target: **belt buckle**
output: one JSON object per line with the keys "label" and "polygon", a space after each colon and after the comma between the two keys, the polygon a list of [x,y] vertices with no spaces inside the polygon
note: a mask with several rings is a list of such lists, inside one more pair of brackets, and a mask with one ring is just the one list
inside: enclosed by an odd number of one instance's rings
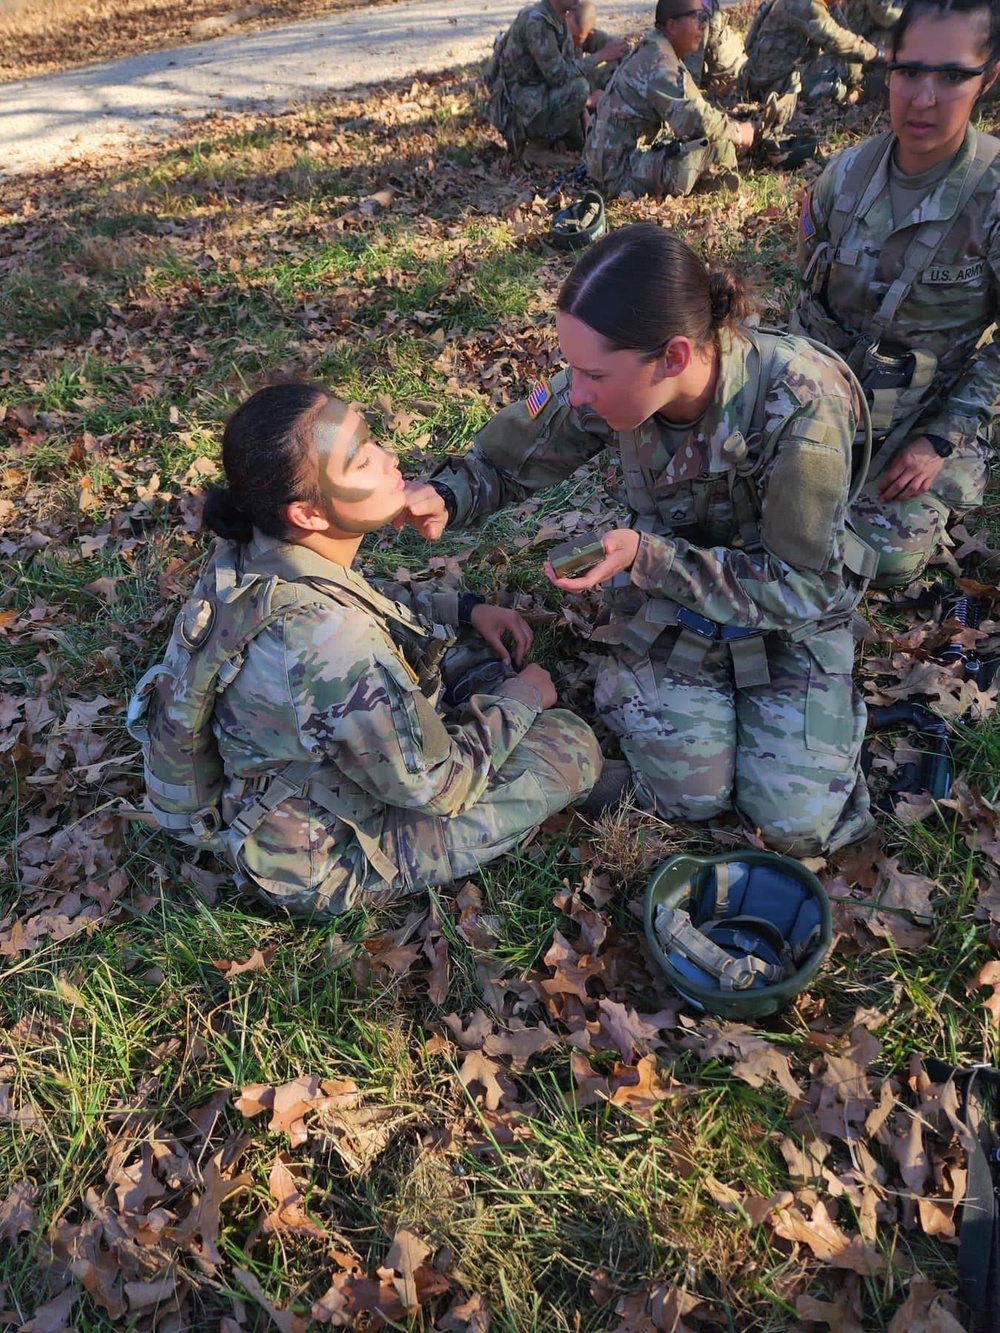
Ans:
{"label": "belt buckle", "polygon": [[681,607],[677,609],[676,622],[683,627],[706,639],[713,640],[718,639],[720,632],[720,626],[715,622],[687,608]]}

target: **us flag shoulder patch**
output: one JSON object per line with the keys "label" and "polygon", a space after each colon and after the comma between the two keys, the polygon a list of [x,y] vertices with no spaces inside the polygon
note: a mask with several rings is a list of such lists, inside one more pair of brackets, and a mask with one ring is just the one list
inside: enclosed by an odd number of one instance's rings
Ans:
{"label": "us flag shoulder patch", "polygon": [[815,234],[816,229],[811,216],[811,196],[807,191],[803,196],[800,217],[800,227],[801,235],[804,240],[810,240]]}
{"label": "us flag shoulder patch", "polygon": [[527,411],[532,419],[536,419],[553,396],[552,391],[545,377],[541,377],[532,389],[526,401]]}

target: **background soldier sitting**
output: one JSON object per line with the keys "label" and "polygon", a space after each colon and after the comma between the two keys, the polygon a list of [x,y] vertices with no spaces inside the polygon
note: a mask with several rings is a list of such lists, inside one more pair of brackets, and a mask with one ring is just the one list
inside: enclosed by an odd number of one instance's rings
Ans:
{"label": "background soldier sitting", "polygon": [[578,0],[540,0],[520,12],[507,32],[498,37],[490,59],[484,71],[484,81],[490,94],[487,119],[501,132],[511,152],[520,153],[528,142],[564,141],[568,148],[583,149],[583,115],[588,103],[592,105],[609,62],[617,61],[626,49],[624,41],[610,40],[593,54],[579,55],[566,22],[566,15],[578,8]]}

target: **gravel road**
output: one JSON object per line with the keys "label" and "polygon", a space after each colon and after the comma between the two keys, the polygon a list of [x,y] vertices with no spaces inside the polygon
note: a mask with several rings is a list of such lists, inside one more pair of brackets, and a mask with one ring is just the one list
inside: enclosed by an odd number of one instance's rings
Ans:
{"label": "gravel road", "polygon": [[[368,7],[246,35],[219,38],[190,46],[4,85],[0,91],[0,134],[4,143],[0,179],[102,153],[119,156],[138,140],[166,137],[179,123],[211,114],[280,108],[333,92],[362,87],[485,60],[496,31],[507,26],[525,0],[404,0],[400,3]],[[606,2],[600,6],[600,25],[615,34],[641,31],[651,20],[653,0]]]}

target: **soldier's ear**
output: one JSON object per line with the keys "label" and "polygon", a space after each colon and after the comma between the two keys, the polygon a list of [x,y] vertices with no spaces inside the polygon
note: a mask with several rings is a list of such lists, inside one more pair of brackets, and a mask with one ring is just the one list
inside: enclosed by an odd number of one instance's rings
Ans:
{"label": "soldier's ear", "polygon": [[1000,63],[994,62],[991,67],[987,70],[979,97],[981,99],[997,81],[998,75],[1000,75]]}
{"label": "soldier's ear", "polygon": [[682,335],[677,335],[668,340],[659,356],[661,363],[662,374],[667,378],[676,376],[686,370],[692,360],[692,346],[690,340]]}
{"label": "soldier's ear", "polygon": [[283,516],[287,524],[294,530],[302,532],[324,532],[330,527],[330,522],[322,511],[310,504],[300,501],[295,501],[284,507]]}

